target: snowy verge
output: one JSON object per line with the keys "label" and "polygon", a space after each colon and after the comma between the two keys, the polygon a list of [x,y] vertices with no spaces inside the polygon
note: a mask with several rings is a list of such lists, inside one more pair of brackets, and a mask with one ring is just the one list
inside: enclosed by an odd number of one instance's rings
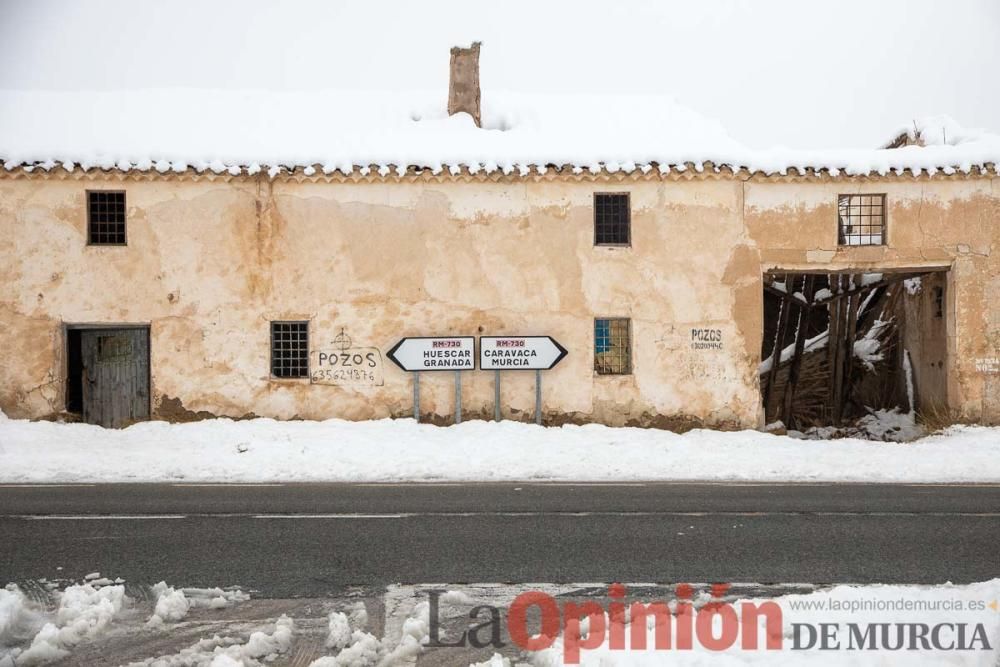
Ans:
{"label": "snowy verge", "polygon": [[186,424],[147,421],[122,430],[107,430],[96,426],[0,419],[0,483],[128,482],[268,482],[526,481],[530,480],[613,481],[617,480],[823,482],[1000,482],[1000,428],[962,426],[910,443],[888,443],[849,439],[808,441],[753,431],[729,432],[695,430],[682,435],[660,430],[587,425],[544,428],[520,423],[472,421],[448,428],[417,424],[410,420],[283,422],[266,419],[242,421],[218,419]]}

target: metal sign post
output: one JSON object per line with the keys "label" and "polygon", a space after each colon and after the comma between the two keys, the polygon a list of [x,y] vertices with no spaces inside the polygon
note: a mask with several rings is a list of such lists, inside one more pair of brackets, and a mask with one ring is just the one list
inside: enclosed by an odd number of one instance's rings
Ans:
{"label": "metal sign post", "polygon": [[419,423],[420,419],[419,383],[419,379],[420,375],[419,372],[414,372],[413,391],[413,419]]}
{"label": "metal sign post", "polygon": [[496,421],[501,421],[500,386],[500,370],[535,370],[535,423],[540,425],[542,421],[541,371],[551,369],[567,355],[567,350],[549,336],[514,336],[492,337],[480,336],[479,367],[483,370],[491,370],[495,371],[494,392]]}
{"label": "metal sign post", "polygon": [[419,381],[420,371],[455,371],[455,393],[456,399],[455,423],[461,423],[461,371],[475,369],[475,358],[474,354],[475,338],[471,336],[465,337],[411,337],[403,338],[386,353],[388,357],[403,370],[414,374],[413,391],[414,419],[419,422],[420,418]]}
{"label": "metal sign post", "polygon": [[540,369],[536,369],[535,374],[535,422],[538,426],[542,424],[542,415],[541,382],[542,375]]}

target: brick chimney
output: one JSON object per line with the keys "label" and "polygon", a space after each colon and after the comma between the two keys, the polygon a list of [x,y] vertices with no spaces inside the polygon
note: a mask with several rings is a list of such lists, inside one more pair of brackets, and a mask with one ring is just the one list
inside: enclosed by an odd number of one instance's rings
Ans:
{"label": "brick chimney", "polygon": [[450,53],[450,71],[448,109],[448,114],[452,115],[459,112],[469,113],[473,118],[477,127],[481,127],[481,96],[479,72],[479,57],[481,42],[473,42],[470,48],[452,47]]}

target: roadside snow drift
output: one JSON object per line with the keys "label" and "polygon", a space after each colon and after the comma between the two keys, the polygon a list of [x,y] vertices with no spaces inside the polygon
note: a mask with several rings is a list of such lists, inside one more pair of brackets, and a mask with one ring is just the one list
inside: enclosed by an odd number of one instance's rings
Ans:
{"label": "roadside snow drift", "polygon": [[88,425],[0,419],[0,482],[169,482],[340,481],[344,482],[568,480],[575,481],[653,480],[831,481],[878,482],[1000,482],[1000,428],[958,426],[911,443],[888,443],[849,439],[808,441],[753,431],[731,432],[697,430],[681,435],[666,431],[593,425],[544,428],[520,423],[471,421],[449,427],[416,424],[412,420],[281,422],[268,419],[241,421],[218,419],[186,424],[147,421],[119,431]]}

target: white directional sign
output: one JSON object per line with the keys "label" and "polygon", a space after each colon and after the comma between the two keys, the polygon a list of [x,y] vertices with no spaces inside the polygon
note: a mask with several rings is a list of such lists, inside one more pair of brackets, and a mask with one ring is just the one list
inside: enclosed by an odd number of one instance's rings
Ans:
{"label": "white directional sign", "polygon": [[553,367],[566,356],[567,350],[549,336],[517,336],[487,337],[480,337],[480,370],[547,370]]}
{"label": "white directional sign", "polygon": [[474,337],[410,337],[401,339],[386,355],[404,371],[440,371],[471,370],[475,368],[474,345]]}

